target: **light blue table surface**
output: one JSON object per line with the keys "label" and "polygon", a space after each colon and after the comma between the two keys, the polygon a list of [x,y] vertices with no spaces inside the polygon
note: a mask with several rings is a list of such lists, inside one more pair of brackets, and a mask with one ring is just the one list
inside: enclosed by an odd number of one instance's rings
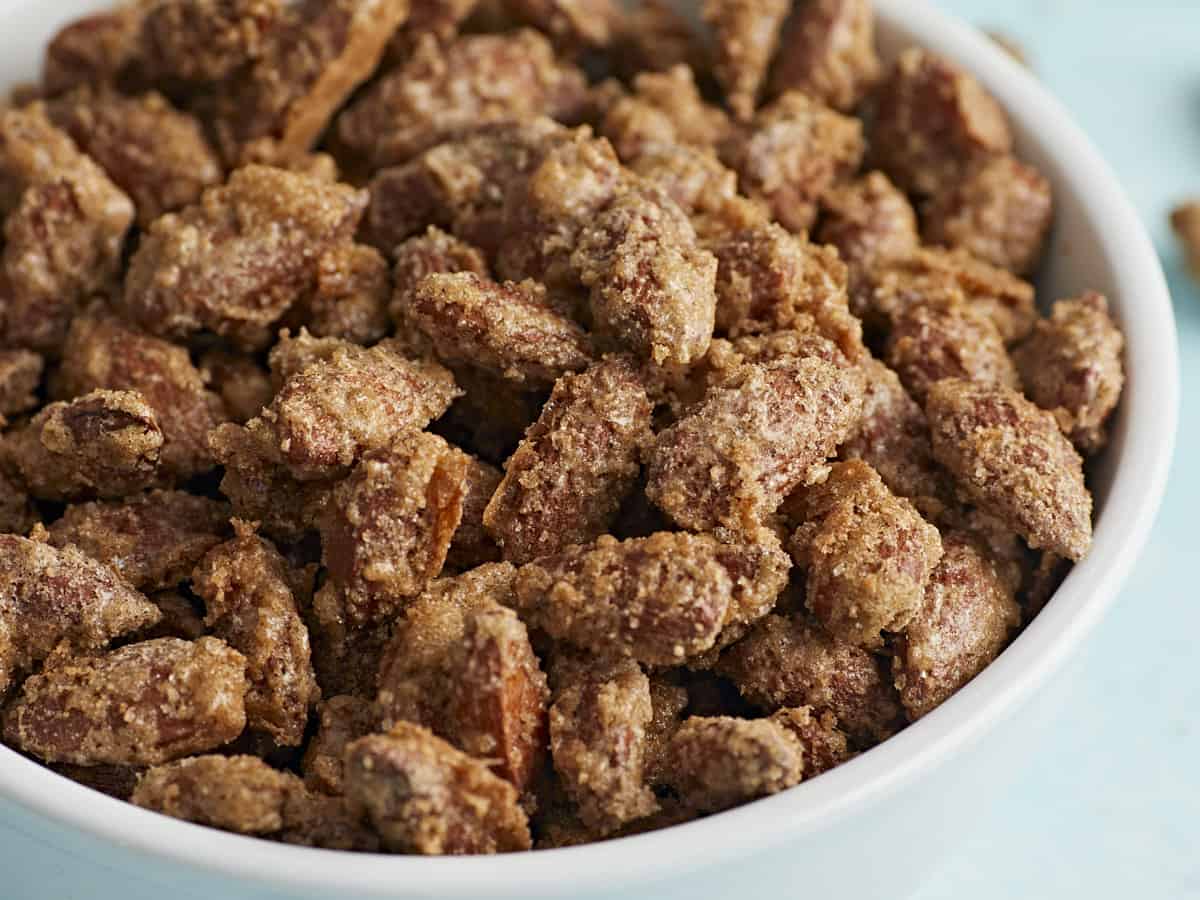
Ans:
{"label": "light blue table surface", "polygon": [[[1035,765],[1025,772],[1001,805],[975,822],[971,839],[917,895],[915,900],[999,900],[1003,898],[1200,898],[1200,675],[1196,639],[1200,632],[1200,521],[1200,472],[1191,465],[1200,453],[1200,289],[1186,278],[1165,220],[1172,203],[1190,192],[1200,195],[1200,0],[941,0],[944,7],[980,25],[1001,28],[1025,45],[1042,80],[1064,100],[1121,176],[1163,254],[1175,299],[1183,364],[1182,427],[1168,496],[1149,548],[1115,610],[1094,635],[1071,672],[1073,697]],[[164,887],[85,863],[45,844],[27,822],[0,822],[0,899],[162,900]],[[168,891],[177,900],[199,896],[177,882]],[[757,896],[749,883],[744,896]]]}

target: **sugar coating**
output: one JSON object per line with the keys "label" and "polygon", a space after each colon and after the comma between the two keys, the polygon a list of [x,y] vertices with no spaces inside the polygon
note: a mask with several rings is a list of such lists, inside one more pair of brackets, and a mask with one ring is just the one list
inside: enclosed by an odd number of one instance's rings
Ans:
{"label": "sugar coating", "polygon": [[702,9],[702,17],[713,33],[715,46],[713,73],[722,87],[728,104],[738,118],[745,120],[751,118],[755,110],[759,93],[766,81],[771,61],[780,45],[780,34],[791,5],[784,0],[707,0]]}
{"label": "sugar coating", "polygon": [[317,259],[315,280],[310,290],[299,298],[284,317],[285,324],[297,330],[303,328],[318,338],[337,338],[357,344],[372,344],[386,336],[389,330],[388,305],[391,297],[392,287],[387,260],[375,249],[367,245],[346,242],[334,245]]}
{"label": "sugar coating", "polygon": [[909,501],[891,494],[873,468],[858,459],[835,464],[824,482],[805,489],[801,499],[804,509],[804,522],[793,535],[789,546],[795,561],[807,572],[805,605],[831,634],[870,651],[883,647],[883,632],[900,632],[918,611],[929,577],[943,554],[937,529],[923,520]]}
{"label": "sugar coating", "polygon": [[333,796],[341,795],[344,790],[344,776],[343,757],[346,744],[378,730],[379,720],[378,709],[373,701],[351,695],[337,695],[322,701],[318,707],[318,724],[316,733],[307,745],[301,766],[306,786],[312,791]]}
{"label": "sugar coating", "polygon": [[0,417],[21,413],[38,406],[38,401],[35,393],[41,382],[45,364],[43,357],[32,351],[20,349],[0,350]]}
{"label": "sugar coating", "polygon": [[653,146],[675,144],[700,147],[714,147],[727,133],[730,126],[728,116],[722,109],[705,102],[696,83],[695,74],[688,65],[678,64],[659,72],[642,72],[633,79],[631,94],[618,96],[607,109],[599,127],[601,133],[611,141],[619,157],[627,162]]}
{"label": "sugar coating", "polygon": [[1016,392],[1002,387],[990,387],[950,378],[933,385],[925,409],[931,425],[934,457],[956,477],[959,489],[1022,536],[1033,549],[1045,549],[1078,562],[1090,549],[1092,532],[1092,498],[1084,482],[1081,459],[1067,438],[1062,434],[1052,413],[1042,410]]}
{"label": "sugar coating", "polygon": [[1027,396],[1040,406],[1053,412],[1061,427],[1082,454],[1093,455],[1107,444],[1107,423],[1119,400],[1125,381],[1123,361],[1124,337],[1109,315],[1107,298],[1091,291],[1081,297],[1055,302],[1049,317],[1038,321],[1032,334],[1014,352],[1014,358],[1026,388]]}
{"label": "sugar coating", "polygon": [[567,375],[558,380],[542,413],[506,464],[504,476],[495,489],[483,514],[483,525],[501,547],[505,559],[521,564],[562,550],[569,545],[586,543],[607,532],[624,498],[638,476],[640,451],[651,441],[651,406],[641,374],[627,358],[610,357],[579,375]]}
{"label": "sugar coating", "polygon": [[882,67],[875,46],[875,18],[871,0],[811,0],[792,15],[780,39],[780,50],[775,60],[770,83],[772,94],[798,89],[841,112],[853,111],[880,79]]}
{"label": "sugar coating", "polygon": [[49,529],[49,541],[56,547],[74,546],[115,570],[130,585],[142,591],[173,589],[190,576],[193,568],[207,552],[221,542],[228,534],[229,507],[224,503],[176,490],[153,490],[117,501],[102,501],[71,505]]}
{"label": "sugar coating", "polygon": [[120,497],[137,492],[153,483],[157,476],[165,438],[154,410],[138,392],[95,390],[68,403],[49,403],[23,428],[10,435],[0,446],[0,452],[20,477],[30,495],[43,499],[61,501],[97,497]]}
{"label": "sugar coating", "polygon": [[309,637],[290,584],[287,563],[270,542],[257,536],[247,524],[235,520],[236,537],[211,549],[198,564],[192,575],[192,589],[205,602],[205,624],[211,631],[245,656],[248,685],[245,700],[247,727],[269,734],[278,746],[299,746],[303,741],[309,710],[321,695],[312,669]]}
{"label": "sugar coating", "polygon": [[527,818],[520,806],[516,789],[508,782],[490,772],[484,763],[460,752],[422,727],[402,722],[386,734],[368,736],[348,745],[346,759],[346,792],[352,808],[361,808],[381,837],[384,847],[392,851],[430,855],[509,852],[530,849],[531,841]]}
{"label": "sugar coating", "polygon": [[38,675],[30,676],[4,715],[4,740],[41,759],[79,764],[155,765],[221,746],[241,734],[246,722],[244,698],[247,687],[244,657],[217,638],[204,637],[194,642],[165,638],[129,645],[100,656],[53,658]]}

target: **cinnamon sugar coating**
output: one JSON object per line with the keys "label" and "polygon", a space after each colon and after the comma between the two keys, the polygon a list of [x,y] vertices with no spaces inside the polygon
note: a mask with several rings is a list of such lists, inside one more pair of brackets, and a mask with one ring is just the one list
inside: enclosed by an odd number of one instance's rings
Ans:
{"label": "cinnamon sugar coating", "polygon": [[944,187],[923,210],[923,237],[930,243],[967,251],[976,258],[1020,275],[1032,272],[1041,259],[1053,216],[1053,202],[1050,184],[1038,170],[1007,154],[985,159],[968,170],[957,183]]}
{"label": "cinnamon sugar coating", "polygon": [[138,392],[95,390],[68,403],[49,403],[24,427],[7,438],[0,451],[34,497],[57,501],[103,497],[122,497],[149,486],[156,478],[165,438],[153,409]]}
{"label": "cinnamon sugar coating", "polygon": [[831,714],[856,747],[869,747],[885,739],[901,727],[902,711],[884,659],[830,634],[804,613],[790,618],[772,613],[761,621],[743,639],[723,652],[716,670],[733,681],[742,697],[759,708],[772,712],[783,707],[807,706]]}
{"label": "cinnamon sugar coating", "polygon": [[773,94],[797,89],[839,111],[848,112],[856,108],[880,78],[882,68],[874,44],[875,30],[874,11],[870,0],[810,0],[793,12],[783,32],[771,76],[770,86]]}
{"label": "cinnamon sugar coating", "polygon": [[834,453],[836,447],[853,433],[862,411],[863,379],[857,370],[840,368],[817,357],[785,357],[763,364],[747,364],[735,370],[679,422],[658,434],[649,456],[647,496],[680,526],[700,530],[722,525],[752,533],[790,491],[813,477],[813,470]]}
{"label": "cinnamon sugar coating", "polygon": [[347,242],[333,246],[318,258],[314,284],[308,292],[302,295],[284,317],[284,322],[295,329],[304,328],[318,338],[336,338],[357,344],[373,344],[389,332],[388,305],[391,297],[392,287],[387,260],[371,246]]}
{"label": "cinnamon sugar coating", "polygon": [[617,26],[612,49],[613,62],[622,74],[634,75],[644,70],[664,72],[680,64],[688,64],[694,69],[700,68],[706,61],[705,49],[687,17],[668,0],[647,0],[625,8]]}
{"label": "cinnamon sugar coating", "polygon": [[678,792],[686,806],[705,812],[717,812],[763,796],[777,793],[800,782],[804,773],[805,747],[793,731],[773,719],[750,720],[728,717],[706,717],[692,716],[681,725],[668,744],[665,767],[667,783]]}
{"label": "cinnamon sugar coating", "polygon": [[399,339],[403,341],[422,341],[419,330],[408,318],[416,290],[426,276],[441,273],[449,274],[462,272],[473,273],[483,278],[489,277],[488,263],[478,249],[434,226],[430,226],[425,233],[411,237],[396,246],[392,252],[393,262],[393,293],[389,307],[390,315],[397,329]]}
{"label": "cinnamon sugar coating", "polygon": [[586,368],[593,355],[592,341],[582,328],[558,311],[546,295],[545,287],[533,281],[497,283],[469,272],[431,274],[421,281],[409,299],[403,315],[430,340],[439,359],[447,363],[470,364],[516,382],[537,385],[550,384],[562,374]]}
{"label": "cinnamon sugar coating", "polygon": [[903,52],[885,75],[874,99],[874,120],[871,134],[872,162],[906,191],[931,197],[954,186],[974,163],[989,156],[1010,153],[1013,140],[1006,114],[975,78],[942,57],[915,47]]}
{"label": "cinnamon sugar coating", "polygon": [[265,460],[284,467],[300,481],[314,481],[343,475],[365,452],[382,448],[408,430],[421,428],[442,414],[459,392],[449,371],[434,362],[407,359],[384,342],[368,349],[344,342],[325,345],[321,355],[286,379],[271,404],[245,426]]}
{"label": "cinnamon sugar coating", "polygon": [[205,328],[250,349],[268,342],[271,328],[313,280],[318,258],[330,246],[351,237],[366,207],[366,195],[344,186],[266,166],[252,165],[236,170],[225,185],[207,190],[198,204],[156,220],[131,260],[120,311],[152,333],[167,336],[186,336]]}
{"label": "cinnamon sugar coating", "polygon": [[258,415],[274,396],[275,388],[266,370],[253,356],[214,349],[203,354],[198,363],[205,382],[214,387],[222,400],[225,412],[234,423],[243,424]]}
{"label": "cinnamon sugar coating", "polygon": [[635,662],[630,661],[578,675],[558,690],[549,714],[550,747],[556,770],[584,825],[596,836],[603,835],[657,811],[659,805],[645,782],[649,731],[653,715],[650,682]]}
{"label": "cinnamon sugar coating", "polygon": [[264,55],[269,33],[281,23],[285,4],[280,0],[185,0],[181,2],[152,4],[146,12],[142,23],[140,49],[144,66],[156,76],[196,83],[219,81]]}
{"label": "cinnamon sugar coating", "polygon": [[47,46],[42,68],[42,86],[47,95],[55,95],[79,86],[113,83],[121,80],[138,61],[142,26],[146,11],[143,4],[131,3],[104,10],[68,23],[52,38]]}
{"label": "cinnamon sugar coating", "polygon": [[163,434],[160,470],[165,477],[182,480],[210,469],[214,463],[207,444],[208,433],[219,423],[223,411],[219,399],[207,389],[202,375],[191,361],[186,349],[135,330],[97,309],[74,319],[65,345],[63,362],[51,384],[52,396],[68,400],[97,389],[138,392],[152,408]]}
{"label": "cinnamon sugar coating", "polygon": [[442,569],[452,537],[461,519],[467,466],[466,456],[433,434],[414,432],[402,435],[386,447],[368,453],[347,478],[336,486],[321,523],[323,558],[331,583],[336,586],[340,611],[350,623],[358,625],[377,622],[391,615],[424,588]]}
{"label": "cinnamon sugar coating", "polygon": [[352,808],[362,809],[380,836],[386,850],[431,855],[508,852],[531,849],[531,840],[526,815],[519,805],[517,791],[510,783],[490,772],[484,763],[464,754],[419,726],[400,722],[388,734],[367,736],[349,745],[346,758],[346,791]]}
{"label": "cinnamon sugar coating", "polygon": [[24,412],[37,406],[38,402],[36,392],[40,384],[45,366],[44,359],[38,354],[27,350],[16,349],[12,350],[0,350],[0,418]]}
{"label": "cinnamon sugar coating", "polygon": [[752,122],[726,139],[721,148],[722,159],[738,172],[741,190],[749,197],[763,200],[769,206],[773,218],[790,231],[805,231],[815,223],[820,196],[839,181],[850,177],[859,168],[865,150],[861,124],[858,120],[840,115],[798,91],[789,91],[759,111]]}
{"label": "cinnamon sugar coating", "polygon": [[713,33],[715,47],[712,71],[723,90],[728,104],[739,119],[747,120],[753,116],[760,91],[766,81],[768,70],[780,44],[780,31],[792,7],[786,0],[706,0],[702,10],[702,17]]}
{"label": "cinnamon sugar coating", "polygon": [[526,119],[540,115],[569,119],[585,97],[586,78],[574,65],[556,60],[550,41],[535,31],[524,29],[506,34],[463,35],[444,47],[432,36],[422,37],[402,65],[384,76],[339,116],[336,133],[343,143],[377,167],[402,163],[462,130],[486,123]]}
{"label": "cinnamon sugar coating", "polygon": [[305,785],[312,791],[340,797],[344,790],[344,768],[343,759],[345,747],[351,742],[379,730],[379,712],[374,702],[350,695],[338,695],[323,701],[318,706],[319,718],[317,731],[308,744],[302,763]]}
{"label": "cinnamon sugar coating", "polygon": [[0,696],[36,663],[46,658],[62,642],[79,651],[92,651],[105,647],[111,640],[155,624],[162,616],[156,607],[109,568],[93,560],[74,547],[55,549],[47,544],[9,534],[0,535]]}
{"label": "cinnamon sugar coating", "polygon": [[49,662],[39,675],[29,677],[4,715],[4,740],[41,759],[79,764],[155,765],[223,745],[239,735],[245,725],[245,659],[217,638],[205,637],[194,642],[165,638],[129,645],[103,655],[58,658]]}
{"label": "cinnamon sugar coating", "polygon": [[245,655],[248,687],[245,697],[247,727],[267,733],[279,746],[299,746],[303,741],[309,710],[320,696],[311,663],[310,639],[292,592],[287,563],[271,543],[257,536],[248,525],[235,521],[236,537],[210,550],[192,573],[193,590],[205,601],[205,622],[214,634]]}
{"label": "cinnamon sugar coating", "polygon": [[501,550],[485,529],[484,515],[488,505],[498,489],[504,475],[499,469],[480,459],[469,455],[467,462],[465,485],[460,523],[453,536],[446,560],[446,568],[461,571],[470,570],[486,563],[498,561],[501,557]]}
{"label": "cinnamon sugar coating", "polygon": [[1002,335],[984,312],[963,300],[961,296],[953,292],[943,295],[932,295],[926,301],[913,303],[895,315],[886,348],[886,361],[899,376],[905,387],[918,402],[923,402],[932,385],[945,378],[961,378],[980,384],[1017,388],[1021,385],[1019,374],[1005,347]]}
{"label": "cinnamon sugar coating", "polygon": [[804,508],[803,523],[792,537],[790,548],[796,563],[807,571],[805,603],[831,635],[871,651],[881,648],[884,632],[900,632],[918,611],[929,576],[943,554],[937,529],[923,520],[908,500],[894,496],[884,485],[876,472],[859,459],[835,464],[824,482],[805,489],[800,502]]}
{"label": "cinnamon sugar coating", "polygon": [[71,138],[52,124],[42,102],[25,107],[0,111],[0,218],[7,217],[4,226],[4,245],[0,255],[0,343],[51,353],[60,351],[74,310],[93,292],[105,288],[118,273],[125,237],[134,217],[134,205],[91,158],[82,153]]}
{"label": "cinnamon sugar coating", "polygon": [[723,110],[705,102],[698,87],[692,70],[686,65],[675,65],[661,72],[642,72],[633,79],[633,93],[616,97],[606,110],[600,126],[601,133],[611,141],[619,157],[627,162],[654,146],[676,144],[700,147],[713,147],[728,133],[730,126],[728,116]]}
{"label": "cinnamon sugar coating", "polygon": [[1031,548],[1047,550],[1076,561],[1085,557],[1091,545],[1092,498],[1085,485],[1080,457],[1060,430],[1052,413],[1040,409],[1014,391],[949,378],[932,386],[926,408],[931,427],[934,456],[957,480],[958,490],[1024,537]]}
{"label": "cinnamon sugar coating", "polygon": [[74,546],[115,570],[128,583],[139,590],[152,591],[175,588],[190,576],[193,568],[208,551],[222,541],[228,533],[229,508],[225,504],[181,491],[155,490],[116,502],[96,502],[72,505],[49,527],[49,540],[56,547]]}
{"label": "cinnamon sugar coating", "polygon": [[893,668],[898,692],[910,719],[915,720],[936,708],[975,676],[999,654],[1021,621],[1021,613],[1010,588],[1004,581],[988,554],[965,535],[951,533],[943,538],[945,554],[929,580],[921,609],[894,644]]}
{"label": "cinnamon sugar coating", "polygon": [[1053,412],[1061,427],[1083,455],[1093,455],[1107,444],[1107,421],[1116,407],[1124,385],[1123,351],[1124,337],[1109,315],[1107,299],[1094,291],[1078,298],[1055,302],[1049,317],[1038,322],[1029,338],[1014,351],[1014,357],[1029,397],[1040,406]]}
{"label": "cinnamon sugar coating", "polygon": [[563,550],[568,545],[586,543],[607,532],[626,494],[632,487],[640,470],[639,453],[651,441],[651,406],[642,377],[627,358],[610,357],[579,375],[567,375],[559,379],[542,413],[505,465],[505,473],[484,511],[483,525],[502,548],[504,558],[519,564]]}
{"label": "cinnamon sugar coating", "polygon": [[129,195],[137,210],[137,223],[145,230],[162,214],[175,211],[198,201],[204,190],[222,181],[222,168],[197,119],[172,107],[164,97],[154,91],[131,98],[103,86],[97,89],[85,86],[47,104],[48,118],[72,137],[83,151],[94,159],[120,189]]}

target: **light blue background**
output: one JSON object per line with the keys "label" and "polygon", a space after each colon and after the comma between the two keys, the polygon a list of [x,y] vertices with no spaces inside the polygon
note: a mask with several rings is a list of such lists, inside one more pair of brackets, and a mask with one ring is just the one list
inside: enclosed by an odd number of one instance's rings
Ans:
{"label": "light blue background", "polygon": [[[963,849],[919,892],[915,900],[1030,898],[1200,898],[1200,669],[1195,646],[1200,630],[1200,472],[1191,464],[1200,454],[1200,289],[1185,277],[1165,220],[1170,206],[1189,191],[1200,197],[1200,0],[942,0],[942,6],[982,26],[1002,28],[1027,47],[1039,76],[1068,106],[1121,176],[1163,254],[1175,299],[1183,363],[1182,428],[1167,500],[1149,548],[1116,609],[1095,634],[1067,676],[1074,681],[1072,698],[1035,765],[1023,774],[999,807],[982,815]],[[25,832],[30,823],[0,822],[0,897],[68,900],[160,900],[165,894],[183,900],[199,897],[184,884],[152,884],[72,858]],[[751,882],[743,896],[757,896]]]}

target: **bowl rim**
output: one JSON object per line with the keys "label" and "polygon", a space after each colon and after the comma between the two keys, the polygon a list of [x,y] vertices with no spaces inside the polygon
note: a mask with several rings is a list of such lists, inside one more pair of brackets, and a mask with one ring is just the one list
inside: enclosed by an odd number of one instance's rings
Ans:
{"label": "bowl rim", "polygon": [[1093,227],[1102,253],[1112,261],[1116,290],[1138,297],[1137,316],[1126,314],[1127,359],[1137,357],[1136,376],[1129,379],[1123,409],[1130,438],[1097,527],[1092,555],[1074,569],[1053,600],[998,659],[946,703],[883,744],[815,780],[782,793],[709,818],[642,835],[578,847],[496,857],[428,858],[348,853],[284,845],[226,833],[158,815],[75,784],[5,747],[0,747],[0,795],[61,824],[135,852],[243,880],[287,888],[386,896],[406,894],[464,898],[486,893],[539,898],[556,894],[567,884],[618,887],[740,858],[800,839],[902,788],[978,739],[1013,711],[1056,671],[1113,602],[1146,543],[1164,492],[1176,435],[1180,389],[1174,316],[1164,274],[1147,232],[1112,171],[1062,105],[985,36],[921,0],[874,0],[880,26],[953,59],[976,75],[1026,131],[1072,165],[1063,176]]}

